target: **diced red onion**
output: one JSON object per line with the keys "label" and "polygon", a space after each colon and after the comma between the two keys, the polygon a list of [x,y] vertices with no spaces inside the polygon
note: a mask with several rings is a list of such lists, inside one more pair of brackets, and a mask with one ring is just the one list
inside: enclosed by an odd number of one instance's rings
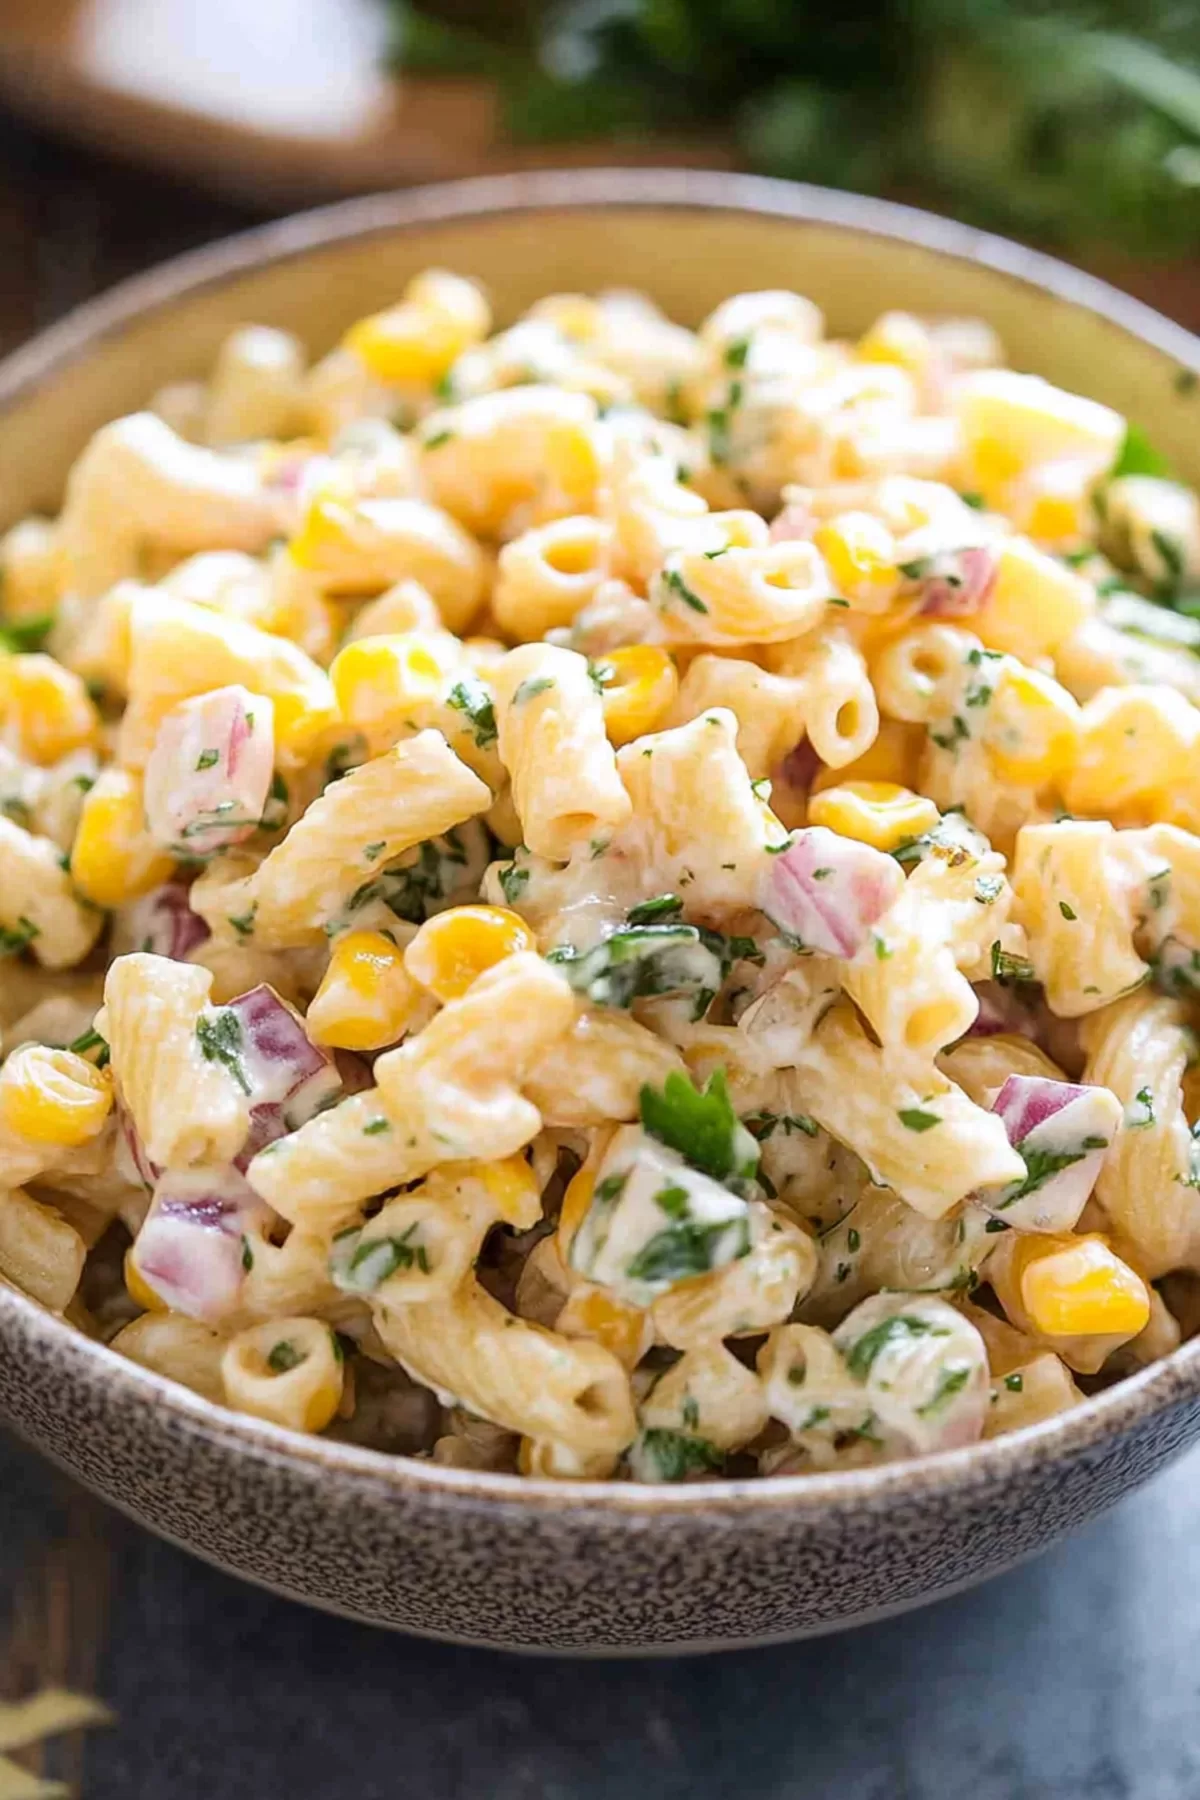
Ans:
{"label": "diced red onion", "polygon": [[188,886],[173,882],[158,888],[133,905],[123,917],[125,930],[135,949],[181,961],[186,960],[190,952],[210,937],[209,928],[201,917],[191,909]]}
{"label": "diced red onion", "polygon": [[788,786],[796,790],[807,791],[822,765],[821,759],[810,739],[804,738],[788,752],[779,765],[779,777]]}
{"label": "diced red onion", "polygon": [[1031,1011],[1012,990],[997,983],[985,982],[975,988],[979,1009],[976,1019],[966,1033],[967,1037],[985,1037],[999,1035],[1020,1035],[1033,1040],[1036,1036],[1036,1021]]}
{"label": "diced red onion", "polygon": [[787,541],[811,539],[815,521],[811,508],[801,502],[791,502],[783,508],[771,524],[769,532],[769,541],[773,543]]}
{"label": "diced red onion", "polygon": [[1031,1173],[1060,1157],[1064,1166],[1049,1169],[1028,1193],[1020,1193],[1022,1184],[983,1197],[986,1205],[1001,1218],[1021,1229],[1055,1232],[1068,1231],[1075,1225],[1094,1187],[1108,1149],[1120,1125],[1122,1109],[1117,1097],[1107,1088],[1058,1081],[1042,1076],[1009,1075],[997,1094],[990,1109],[1002,1119],[1011,1145],[1025,1158]]}
{"label": "diced red onion", "polygon": [[256,831],[269,795],[274,769],[273,703],[235,684],[189,698],[172,709],[160,723],[144,775],[144,797],[147,826],[156,841],[177,853],[207,856],[244,840]]}
{"label": "diced red onion", "polygon": [[894,905],[904,887],[904,875],[897,861],[881,852],[822,827],[809,827],[796,833],[787,849],[774,858],[760,907],[775,925],[804,948],[841,958],[851,958],[867,944],[872,926]]}
{"label": "diced red onion", "polygon": [[133,1266],[169,1309],[212,1324],[233,1313],[239,1303],[244,1275],[242,1237],[268,1217],[268,1210],[239,1172],[231,1167],[167,1172],[157,1184],[149,1211],[133,1246]]}
{"label": "diced red onion", "polygon": [[986,546],[973,546],[935,554],[927,559],[929,567],[915,582],[921,594],[920,614],[935,617],[963,617],[978,613],[986,603],[995,584],[999,563],[993,550]]}

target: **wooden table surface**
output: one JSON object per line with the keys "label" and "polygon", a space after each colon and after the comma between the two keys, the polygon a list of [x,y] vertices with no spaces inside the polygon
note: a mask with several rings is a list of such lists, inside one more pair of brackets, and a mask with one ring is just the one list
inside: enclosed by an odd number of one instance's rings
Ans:
{"label": "wooden table surface", "polygon": [[[526,1660],[396,1638],[309,1612],[243,1586],[154,1540],[55,1473],[29,1451],[0,1435],[0,1697],[55,1683],[100,1695],[116,1712],[115,1725],[18,1754],[25,1766],[74,1783],[85,1800],[643,1800],[716,1800],[735,1793],[760,1800],[1189,1800],[1200,1790],[1200,1453],[1048,1556],[975,1592],[914,1615],[810,1645],[667,1663]],[[255,220],[248,208],[67,149],[0,116],[0,352],[123,275]],[[1186,322],[1200,327],[1200,281],[1179,270],[1140,272],[1131,286]]]}

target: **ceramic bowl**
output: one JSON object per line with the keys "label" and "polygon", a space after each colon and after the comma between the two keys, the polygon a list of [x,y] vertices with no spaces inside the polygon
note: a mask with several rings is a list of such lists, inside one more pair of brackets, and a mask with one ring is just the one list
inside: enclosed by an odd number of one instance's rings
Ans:
{"label": "ceramic bowl", "polygon": [[[18,1430],[86,1484],[161,1535],[241,1576],[317,1606],[403,1630],[491,1646],[582,1653],[702,1650],[783,1640],[835,1629],[926,1602],[1001,1571],[1112,1504],[1200,1436],[1200,1339],[1063,1416],[1010,1437],[916,1461],[839,1475],[683,1486],[571,1485],[450,1469],[294,1435],[210,1404],[89,1341],[18,1292],[0,1290],[0,1405]],[[685,172],[593,172],[494,178],[356,201],[268,227],[172,263],[87,306],[11,357],[0,370],[0,498],[5,520],[58,503],[64,471],[95,427],[141,404],[164,379],[202,373],[228,329],[250,319],[292,328],[320,351],[354,318],[391,300],[411,274],[432,262],[483,277],[503,319],[548,291],[634,284],[692,324],[732,290],[781,286],[814,296],[838,332],[858,332],[884,307],[984,315],[1001,331],[1013,363],[1100,398],[1137,419],[1186,477],[1200,485],[1200,343],[1149,310],[1073,270],[1000,240],[897,206],[752,178]]]}

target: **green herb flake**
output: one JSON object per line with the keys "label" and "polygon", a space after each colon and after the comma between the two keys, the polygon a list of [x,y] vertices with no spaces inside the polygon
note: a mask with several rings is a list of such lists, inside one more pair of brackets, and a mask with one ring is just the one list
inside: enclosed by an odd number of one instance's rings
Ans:
{"label": "green herb flake", "polygon": [[0,958],[16,955],[25,950],[32,941],[40,935],[40,928],[24,915],[19,915],[15,927],[0,927]]}
{"label": "green herb flake", "polygon": [[195,766],[195,772],[202,772],[220,763],[220,751],[215,748],[206,748],[200,753]]}
{"label": "green herb flake", "polygon": [[539,695],[555,687],[556,683],[553,677],[531,677],[520,683],[514,692],[512,699],[512,706],[522,706]]}
{"label": "green herb flake", "polygon": [[661,1090],[643,1084],[640,1095],[640,1120],[645,1131],[676,1151],[697,1168],[729,1186],[754,1179],[759,1161],[758,1144],[738,1119],[728,1095],[725,1070],[716,1069],[703,1089],[697,1090],[685,1074],[677,1072],[668,1075]]}
{"label": "green herb flake", "polygon": [[226,1068],[245,1095],[251,1095],[251,1086],[241,1059],[244,1046],[242,1027],[237,1015],[228,1008],[219,1008],[197,1020],[195,1033],[205,1060],[211,1063],[217,1063]]}
{"label": "green herb flake", "polygon": [[663,894],[639,903],[631,908],[627,915],[627,923],[631,926],[641,926],[666,920],[675,917],[682,912],[683,903],[681,898],[673,894]]}
{"label": "green herb flake", "polygon": [[916,1409],[917,1416],[924,1418],[931,1417],[944,1410],[952,1398],[965,1388],[971,1377],[970,1365],[960,1364],[943,1368],[940,1372],[933,1395],[926,1403]]}
{"label": "green herb flake", "polygon": [[709,609],[706,604],[692,589],[678,570],[666,568],[661,571],[660,579],[661,585],[671,594],[679,599],[692,610],[702,614],[707,614]]}
{"label": "green herb flake", "polygon": [[362,1129],[364,1135],[374,1136],[389,1132],[391,1128],[391,1122],[383,1115],[371,1118]]}
{"label": "green herb flake", "polygon": [[233,928],[240,939],[245,940],[253,934],[257,907],[257,901],[251,905],[246,913],[238,915],[227,915],[228,922]]}
{"label": "green herb flake", "polygon": [[298,1367],[305,1359],[303,1355],[291,1341],[285,1339],[278,1342],[273,1346],[267,1357],[267,1365],[273,1374],[284,1374]]}
{"label": "green herb flake", "polygon": [[463,714],[471,724],[475,743],[478,748],[487,748],[496,742],[498,734],[493,698],[482,682],[472,676],[458,681],[447,696],[447,704],[454,710]]}
{"label": "green herb flake", "polygon": [[1058,907],[1061,915],[1067,922],[1077,922],[1078,916],[1074,909],[1066,901],[1058,901]]}
{"label": "green herb flake", "polygon": [[1025,957],[1005,951],[998,940],[991,945],[991,966],[993,979],[1003,985],[1033,982],[1036,978],[1032,963]]}
{"label": "green herb flake", "polygon": [[253,1249],[249,1237],[243,1234],[241,1238],[241,1264],[244,1272],[249,1273],[253,1269],[254,1263]]}
{"label": "green herb flake", "polygon": [[696,1436],[662,1427],[650,1427],[642,1431],[634,1447],[631,1458],[640,1479],[676,1482],[693,1475],[719,1472],[724,1467],[724,1455],[711,1442]]}
{"label": "green herb flake", "polygon": [[897,1116],[906,1128],[917,1133],[923,1133],[939,1125],[942,1121],[938,1115],[918,1108],[899,1109]]}
{"label": "green herb flake", "polygon": [[423,440],[423,450],[428,451],[435,450],[450,441],[456,435],[450,428],[442,428]]}
{"label": "green herb flake", "polygon": [[879,1355],[890,1346],[915,1338],[929,1336],[949,1336],[948,1328],[934,1325],[919,1315],[897,1313],[880,1320],[855,1341],[845,1357],[848,1370],[858,1381],[865,1381]]}
{"label": "green herb flake", "polygon": [[1004,1377],[1003,1385],[1010,1392],[1019,1393],[1023,1391],[1023,1375],[1018,1370]]}
{"label": "green herb flake", "polygon": [[1152,445],[1144,432],[1136,425],[1127,422],[1123,440],[1110,473],[1112,479],[1133,475],[1150,476],[1166,478],[1171,474],[1170,464]]}

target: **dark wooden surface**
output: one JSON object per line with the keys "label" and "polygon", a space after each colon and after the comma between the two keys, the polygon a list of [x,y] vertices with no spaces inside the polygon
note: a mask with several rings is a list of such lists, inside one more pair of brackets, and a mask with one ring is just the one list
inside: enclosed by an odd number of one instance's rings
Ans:
{"label": "dark wooden surface", "polygon": [[[51,1682],[98,1693],[117,1713],[115,1726],[23,1755],[30,1766],[77,1783],[85,1800],[644,1800],[726,1800],[1183,1800],[1200,1797],[1200,1454],[1050,1555],[976,1592],[884,1625],[807,1645],[673,1663],[532,1661],[394,1638],[310,1612],[239,1585],[149,1537],[75,1488],[20,1445],[0,1438],[0,1694],[17,1695]],[[66,149],[0,117],[0,351],[91,294],[146,264],[254,221],[247,208]],[[1187,271],[1141,271],[1129,285],[1188,323],[1200,326],[1200,286]]]}

